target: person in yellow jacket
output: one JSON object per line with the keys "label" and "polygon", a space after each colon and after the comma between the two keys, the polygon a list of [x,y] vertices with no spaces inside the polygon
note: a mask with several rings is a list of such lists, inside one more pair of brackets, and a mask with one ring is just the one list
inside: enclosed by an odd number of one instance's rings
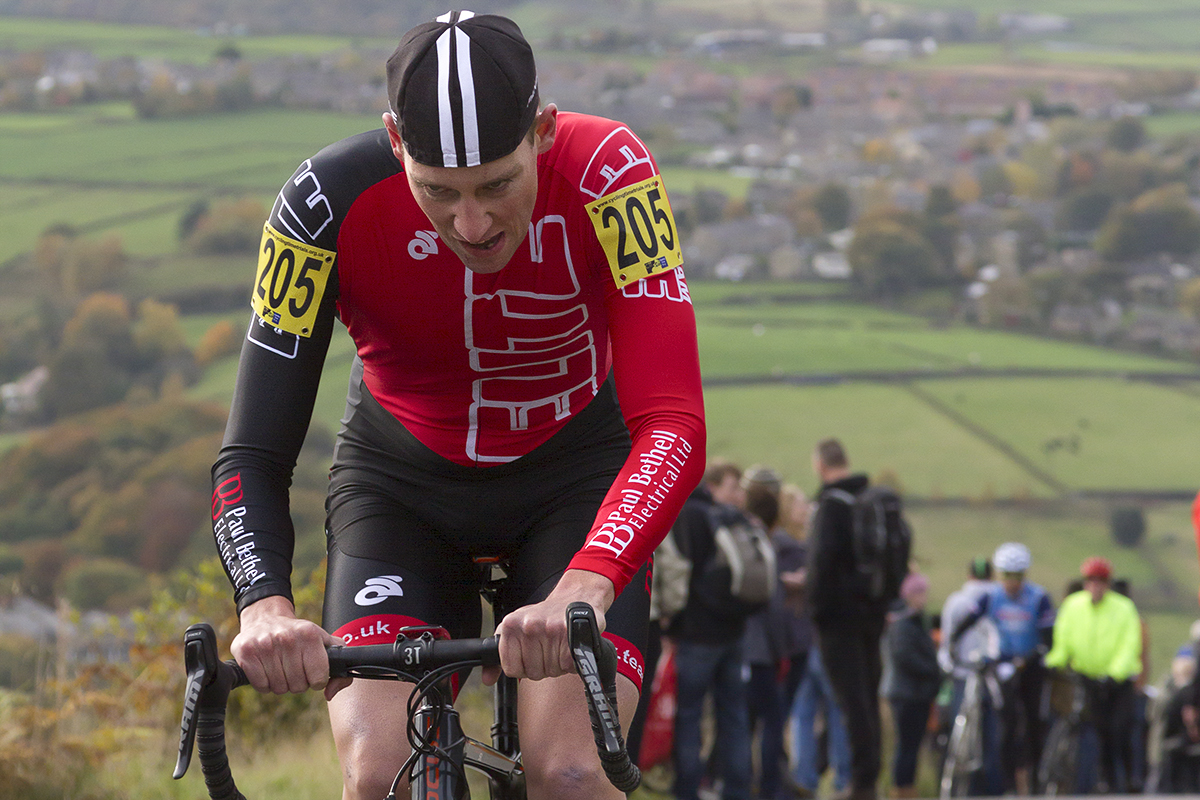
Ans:
{"label": "person in yellow jacket", "polygon": [[1083,562],[1081,570],[1085,588],[1066,597],[1058,610],[1054,626],[1052,647],[1044,661],[1048,667],[1073,670],[1089,680],[1088,711],[1099,740],[1099,761],[1102,778],[1110,792],[1126,793],[1130,765],[1125,763],[1122,741],[1133,721],[1135,699],[1134,680],[1141,672],[1142,633],[1138,612],[1132,600],[1110,590],[1112,567],[1107,559],[1092,556]]}

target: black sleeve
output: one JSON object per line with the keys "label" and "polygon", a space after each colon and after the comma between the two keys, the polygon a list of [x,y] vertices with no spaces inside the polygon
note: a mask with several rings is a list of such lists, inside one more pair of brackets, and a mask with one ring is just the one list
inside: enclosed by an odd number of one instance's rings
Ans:
{"label": "black sleeve", "polygon": [[212,471],[213,487],[212,524],[218,552],[235,591],[238,610],[268,595],[282,595],[291,599],[290,577],[294,535],[289,506],[289,490],[294,467],[309,424],[334,321],[334,299],[330,296],[323,301],[313,336],[305,338],[275,332],[254,315],[242,350],[235,389],[223,444]]}
{"label": "black sleeve", "polygon": [[[264,235],[262,253],[271,253],[274,270],[257,272],[253,293],[281,312],[285,300],[296,315],[311,302],[319,303],[310,330],[305,323],[289,334],[253,313],[243,348],[224,442],[213,470],[212,524],[218,552],[234,588],[238,611],[271,594],[291,598],[290,573],[295,535],[289,509],[289,489],[297,457],[309,425],[336,314],[339,270],[349,269],[336,256],[341,226],[355,201],[365,189],[401,171],[383,129],[358,134],[331,145],[300,165],[279,193],[270,216],[271,237]],[[306,280],[308,262],[329,264],[329,273],[318,296],[315,281]],[[278,292],[291,285],[293,293],[279,300]],[[289,267],[285,270],[283,253],[291,249]]]}

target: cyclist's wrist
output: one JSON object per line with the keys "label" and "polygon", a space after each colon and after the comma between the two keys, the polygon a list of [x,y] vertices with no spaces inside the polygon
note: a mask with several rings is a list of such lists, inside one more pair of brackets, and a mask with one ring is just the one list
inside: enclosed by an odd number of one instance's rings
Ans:
{"label": "cyclist's wrist", "polygon": [[295,618],[295,610],[293,604],[287,597],[280,595],[271,595],[260,599],[242,609],[239,615],[239,620],[242,627],[249,625],[267,618],[276,617]]}
{"label": "cyclist's wrist", "polygon": [[574,601],[586,602],[603,615],[615,600],[615,587],[612,580],[598,573],[577,569],[570,569],[564,572],[552,593]]}

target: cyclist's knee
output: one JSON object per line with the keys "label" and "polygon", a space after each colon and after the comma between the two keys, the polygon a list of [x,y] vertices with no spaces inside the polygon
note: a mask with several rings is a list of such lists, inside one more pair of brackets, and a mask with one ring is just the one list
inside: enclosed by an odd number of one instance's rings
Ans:
{"label": "cyclist's knee", "polygon": [[[343,764],[343,800],[378,800],[387,796],[391,788],[392,783],[396,776],[396,770],[386,770],[371,761],[360,761]],[[398,786],[397,796],[407,795],[407,781]]]}
{"label": "cyclist's knee", "polygon": [[608,781],[597,760],[568,759],[527,767],[526,778],[529,800],[591,800],[610,796],[615,797],[622,796]]}

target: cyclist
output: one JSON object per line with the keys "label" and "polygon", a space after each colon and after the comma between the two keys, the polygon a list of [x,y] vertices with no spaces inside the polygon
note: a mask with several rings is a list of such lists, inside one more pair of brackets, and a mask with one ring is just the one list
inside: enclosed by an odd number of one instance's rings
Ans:
{"label": "cyclist", "polygon": [[[516,609],[498,625],[503,671],[525,681],[518,698],[523,758],[530,798],[619,797],[600,769],[566,639],[565,608],[571,601],[589,601],[619,654],[618,703],[625,719],[636,705],[648,611],[649,557],[704,471],[705,433],[694,316],[682,270],[678,235],[654,160],[640,140],[622,123],[540,106],[534,57],[518,26],[502,17],[455,10],[407,32],[387,63],[388,109],[383,128],[338,141],[304,162],[283,188],[268,220],[225,441],[213,470],[213,525],[217,546],[235,590],[241,628],[231,648],[257,690],[280,693],[324,686],[348,799],[382,797],[409,750],[404,731],[409,684],[363,681],[330,685],[322,644],[391,641],[402,624],[437,624],[458,638],[480,633],[477,559],[506,558],[505,606]],[[289,591],[293,532],[288,512],[288,479],[306,431],[335,317],[345,325],[357,349],[326,502],[328,553],[323,628],[295,617]]]}
{"label": "cyclist", "polygon": [[1026,574],[1031,565],[1031,553],[1023,543],[1009,542],[998,546],[992,560],[1001,580],[979,598],[973,610],[956,625],[952,632],[952,647],[976,621],[986,617],[995,625],[999,636],[1000,665],[996,674],[1001,678],[1002,698],[1001,721],[1001,766],[1007,790],[1026,794],[1042,748],[1043,736],[1041,712],[1041,698],[1045,675],[1041,654],[1050,644],[1055,617],[1054,609],[1048,594],[1042,587],[1026,580]]}
{"label": "cyclist", "polygon": [[[1130,599],[1110,590],[1112,568],[1109,560],[1099,557],[1090,557],[1080,566],[1085,588],[1066,597],[1060,606],[1054,629],[1054,644],[1046,658],[1046,665],[1055,668],[1070,668],[1090,680],[1087,702],[1090,720],[1098,735],[1100,770],[1109,791],[1122,792],[1130,764],[1122,764],[1123,742],[1133,722],[1134,702],[1134,680],[1141,672],[1141,625],[1136,607]],[[1087,785],[1075,787],[1085,792],[1092,788]],[[1082,773],[1080,777],[1086,785],[1088,776]]]}
{"label": "cyclist", "polygon": [[[952,648],[950,635],[944,635],[939,643],[938,658],[942,670],[951,676],[953,689],[944,724],[952,727],[960,706],[973,663],[980,661],[993,662],[999,659],[999,637],[994,623],[986,616],[980,616],[973,624],[963,630]],[[993,565],[987,557],[975,557],[967,565],[967,579],[960,589],[950,594],[942,605],[941,620],[943,631],[954,632],[962,620],[971,614],[983,596],[995,587]],[[971,783],[971,794],[991,796],[1004,794],[1000,763],[997,711],[991,702],[990,693],[985,692],[983,707],[983,765]]]}

